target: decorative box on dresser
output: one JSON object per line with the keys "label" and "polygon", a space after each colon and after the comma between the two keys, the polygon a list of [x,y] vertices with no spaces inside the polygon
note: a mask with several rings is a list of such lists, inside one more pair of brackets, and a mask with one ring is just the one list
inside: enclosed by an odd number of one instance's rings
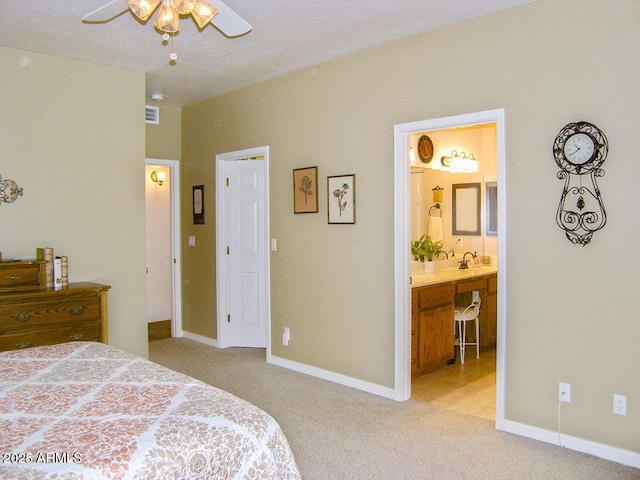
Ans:
{"label": "decorative box on dresser", "polygon": [[0,263],[0,351],[17,349],[75,341],[96,341],[107,343],[107,324],[107,292],[111,286],[87,282],[71,283],[66,287],[57,289],[45,287],[43,261],[12,261]]}

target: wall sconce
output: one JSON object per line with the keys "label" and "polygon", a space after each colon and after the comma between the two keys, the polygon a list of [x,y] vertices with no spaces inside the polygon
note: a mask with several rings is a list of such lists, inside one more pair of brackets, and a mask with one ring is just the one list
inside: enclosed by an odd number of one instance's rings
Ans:
{"label": "wall sconce", "polygon": [[436,203],[441,203],[443,200],[443,193],[444,189],[442,187],[436,186],[436,187],[432,189],[433,198],[433,202]]}
{"label": "wall sconce", "polygon": [[18,187],[17,183],[13,180],[9,179],[3,180],[0,174],[0,203],[4,202],[7,203],[13,203],[18,197],[23,195],[23,188]]}
{"label": "wall sconce", "polygon": [[151,179],[156,183],[161,186],[162,186],[163,183],[166,177],[165,176],[165,172],[161,171],[153,171],[151,174]]}
{"label": "wall sconce", "polygon": [[473,153],[470,153],[468,158],[465,152],[460,152],[460,154],[455,150],[453,150],[450,157],[444,156],[441,157],[441,165],[446,168],[447,168],[452,172],[469,173],[478,171],[478,163]]}

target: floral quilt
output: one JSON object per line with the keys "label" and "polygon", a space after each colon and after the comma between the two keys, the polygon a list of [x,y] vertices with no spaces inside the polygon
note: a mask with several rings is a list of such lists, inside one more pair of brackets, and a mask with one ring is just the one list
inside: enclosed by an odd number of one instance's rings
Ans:
{"label": "floral quilt", "polygon": [[0,479],[154,479],[301,479],[287,440],[275,420],[257,407],[228,393],[151,362],[100,343],[75,342],[0,353]]}

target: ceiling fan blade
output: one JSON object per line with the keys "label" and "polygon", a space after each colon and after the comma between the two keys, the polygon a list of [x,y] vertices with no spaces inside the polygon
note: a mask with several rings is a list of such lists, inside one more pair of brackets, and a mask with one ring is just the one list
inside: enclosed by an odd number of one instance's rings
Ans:
{"label": "ceiling fan blade", "polygon": [[228,37],[236,37],[247,33],[252,30],[252,26],[241,17],[224,3],[220,0],[210,0],[211,5],[219,10],[219,12],[210,22],[219,30]]}
{"label": "ceiling fan blade", "polygon": [[127,0],[112,0],[96,10],[86,15],[82,18],[82,22],[87,23],[104,23],[109,21],[123,13],[129,9]]}

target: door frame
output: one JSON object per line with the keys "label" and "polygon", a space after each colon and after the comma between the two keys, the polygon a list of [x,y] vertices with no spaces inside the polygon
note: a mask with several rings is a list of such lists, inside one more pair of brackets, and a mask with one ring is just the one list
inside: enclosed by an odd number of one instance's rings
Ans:
{"label": "door frame", "polygon": [[495,123],[497,132],[498,178],[498,229],[500,237],[498,244],[498,256],[500,264],[498,271],[498,306],[496,360],[496,427],[499,428],[504,422],[504,404],[506,361],[506,309],[507,287],[506,282],[507,260],[506,221],[505,129],[504,108],[395,125],[394,130],[394,205],[395,211],[394,230],[395,298],[395,400],[404,401],[411,398],[411,288],[409,281],[411,275],[410,254],[410,218],[411,213],[410,184],[410,135],[426,131],[488,123]]}
{"label": "door frame", "polygon": [[180,200],[180,163],[176,160],[149,158],[145,158],[145,165],[157,165],[169,168],[170,172],[171,221],[171,241],[173,262],[172,271],[173,290],[171,331],[173,337],[183,337],[182,324],[182,300],[181,253]]}
{"label": "door frame", "polygon": [[226,253],[228,225],[228,199],[226,194],[227,162],[262,157],[264,162],[265,174],[264,203],[264,246],[265,296],[265,310],[264,314],[265,322],[266,354],[269,359],[271,350],[270,281],[270,259],[269,240],[270,236],[269,205],[269,146],[263,146],[216,155],[215,175],[216,179],[216,292],[217,314],[217,348],[230,348],[230,337],[226,320],[229,309],[228,301],[229,297],[228,287],[229,269],[229,263]]}

